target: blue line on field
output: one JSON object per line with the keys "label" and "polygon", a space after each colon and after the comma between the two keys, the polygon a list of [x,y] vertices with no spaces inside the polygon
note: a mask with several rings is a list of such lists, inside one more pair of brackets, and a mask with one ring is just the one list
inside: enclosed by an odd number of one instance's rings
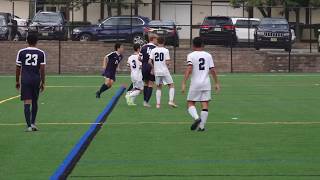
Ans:
{"label": "blue line on field", "polygon": [[82,137],[79,141],[74,147],[62,163],[51,177],[50,180],[55,180],[66,179],[66,178],[71,172],[73,168],[77,162],[81,157],[81,156],[89,145],[91,141],[94,137],[99,129],[100,129],[102,125],[106,120],[107,117],[111,112],[118,100],[125,90],[126,89],[125,87],[121,87],[116,93],[100,115],[97,118],[94,124],[91,125],[89,129]]}

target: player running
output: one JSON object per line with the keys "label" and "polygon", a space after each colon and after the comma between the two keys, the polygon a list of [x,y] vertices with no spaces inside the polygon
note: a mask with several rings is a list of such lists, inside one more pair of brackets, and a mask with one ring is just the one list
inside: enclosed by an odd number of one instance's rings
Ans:
{"label": "player running", "polygon": [[142,74],[141,70],[142,66],[142,62],[140,60],[140,44],[134,44],[133,48],[134,50],[134,54],[129,57],[127,63],[130,68],[131,72],[131,79],[133,86],[132,90],[127,92],[126,97],[127,104],[130,106],[136,106],[135,102],[134,104],[136,98],[140,93],[143,88],[144,84],[142,78]]}
{"label": "player running", "polygon": [[145,82],[144,89],[144,101],[143,105],[146,107],[151,107],[149,103],[149,101],[152,95],[154,80],[155,82],[155,77],[152,73],[152,68],[149,63],[149,59],[150,53],[152,49],[156,48],[157,40],[158,36],[154,34],[149,34],[149,43],[144,45],[141,49],[142,59],[142,69],[143,81]]}
{"label": "player running", "polygon": [[[36,118],[38,110],[38,103],[39,91],[43,92],[45,88],[45,72],[46,56],[44,52],[36,47],[38,39],[36,35],[30,34],[27,38],[28,47],[20,50],[17,55],[16,62],[16,89],[21,91],[21,100],[24,101],[24,113],[27,126],[26,132],[36,131],[40,130],[36,126]],[[31,113],[30,108],[32,104]]]}
{"label": "player running", "polygon": [[177,107],[177,106],[174,102],[174,96],[175,92],[173,80],[168,68],[170,64],[170,59],[169,50],[164,47],[165,43],[165,39],[163,37],[159,37],[158,40],[158,47],[155,48],[151,51],[149,64],[153,67],[153,71],[155,76],[155,81],[157,86],[156,95],[156,108],[160,109],[161,99],[161,93],[162,85],[168,85],[169,89],[169,102],[168,104],[172,107]]}
{"label": "player running", "polygon": [[[194,122],[191,127],[191,130],[205,131],[205,126],[208,116],[208,105],[211,98],[211,84],[209,74],[210,73],[215,82],[215,89],[217,93],[220,91],[220,86],[214,64],[212,56],[208,53],[203,50],[203,41],[200,37],[196,37],[193,41],[193,52],[189,54],[187,58],[187,62],[188,66],[185,72],[184,78],[182,82],[182,93],[184,93],[186,86],[186,82],[191,74],[191,81],[188,95],[187,99],[188,105],[188,111],[191,116],[194,120]],[[201,102],[202,110],[199,118],[195,105],[196,102]]]}
{"label": "player running", "polygon": [[115,77],[117,69],[119,64],[123,58],[122,53],[123,55],[124,49],[124,48],[122,44],[118,43],[116,43],[114,47],[115,51],[110,53],[104,57],[103,63],[104,73],[101,75],[105,77],[105,81],[104,84],[102,84],[100,88],[96,93],[96,98],[100,98],[101,94],[105,91],[112,87],[113,83],[116,81],[116,77]]}

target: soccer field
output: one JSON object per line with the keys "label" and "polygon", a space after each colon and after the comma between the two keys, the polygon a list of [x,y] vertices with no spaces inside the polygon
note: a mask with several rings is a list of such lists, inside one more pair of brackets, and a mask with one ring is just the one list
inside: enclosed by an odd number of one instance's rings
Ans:
{"label": "soccer field", "polygon": [[[119,101],[107,121],[76,166],[69,179],[189,179],[226,179],[230,180],[265,179],[295,180],[320,178],[320,147],[319,143],[320,123],[320,74],[222,74],[220,78],[222,89],[218,95],[214,94],[214,101],[210,102],[208,123],[205,132],[191,132],[189,128],[192,121],[186,110],[186,95],[180,93],[180,87],[182,76],[175,76],[176,88],[176,101],[180,108],[174,109],[167,106],[168,96],[167,87],[163,92],[161,110],[155,109],[155,102],[154,91],[151,103],[154,107],[149,109],[142,107],[142,95],[137,99],[138,107],[128,107],[123,96]],[[95,92],[103,81],[102,77],[94,76],[47,76],[47,90],[39,100],[40,107],[38,117],[39,132],[26,133],[22,102],[17,97],[18,93],[14,88],[15,77],[0,76],[0,179],[11,180],[24,179],[48,179],[54,172],[81,137],[104,108],[121,84],[129,82],[129,76],[120,76],[112,89],[103,94],[101,99],[95,99]]]}

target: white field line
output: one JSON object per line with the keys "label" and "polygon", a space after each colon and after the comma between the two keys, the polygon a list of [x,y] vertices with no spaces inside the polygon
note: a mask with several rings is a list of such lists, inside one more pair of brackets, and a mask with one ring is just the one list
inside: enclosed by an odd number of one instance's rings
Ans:
{"label": "white field line", "polygon": [[[320,126],[320,121],[306,122],[296,122],[292,121],[282,122],[233,122],[229,121],[231,122],[207,122],[207,124],[221,124],[240,125],[314,125],[319,124]],[[180,122],[127,122],[111,123],[107,123],[107,125],[144,125],[148,124],[163,125],[182,125],[189,124],[192,122],[182,121]],[[38,123],[38,125],[88,125],[99,124],[99,123],[79,122],[49,122],[47,123]],[[25,123],[0,123],[0,126],[25,126]]]}
{"label": "white field line", "polygon": [[18,96],[14,96],[0,101],[0,104],[2,104],[6,102],[20,97],[20,95],[16,95]]}

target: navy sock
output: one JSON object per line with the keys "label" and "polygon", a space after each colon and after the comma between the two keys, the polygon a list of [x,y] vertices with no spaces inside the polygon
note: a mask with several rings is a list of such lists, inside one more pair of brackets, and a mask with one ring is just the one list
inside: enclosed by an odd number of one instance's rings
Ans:
{"label": "navy sock", "polygon": [[149,102],[152,95],[153,89],[152,87],[148,87],[147,98],[147,102]]}
{"label": "navy sock", "polygon": [[98,90],[99,94],[100,94],[107,90],[108,89],[110,88],[105,84],[103,84],[100,88],[99,92]]}
{"label": "navy sock", "polygon": [[147,101],[147,98],[148,86],[144,86],[143,94],[144,96],[144,101],[148,102]]}
{"label": "navy sock", "polygon": [[30,116],[31,118],[30,113],[30,104],[24,104],[24,113],[26,122],[28,127],[31,127]]}
{"label": "navy sock", "polygon": [[32,107],[31,114],[32,112],[31,119],[31,124],[35,124],[37,114],[38,110],[38,105],[37,101],[32,101]]}
{"label": "navy sock", "polygon": [[133,88],[133,83],[131,83],[131,84],[127,90],[127,92],[132,90]]}

